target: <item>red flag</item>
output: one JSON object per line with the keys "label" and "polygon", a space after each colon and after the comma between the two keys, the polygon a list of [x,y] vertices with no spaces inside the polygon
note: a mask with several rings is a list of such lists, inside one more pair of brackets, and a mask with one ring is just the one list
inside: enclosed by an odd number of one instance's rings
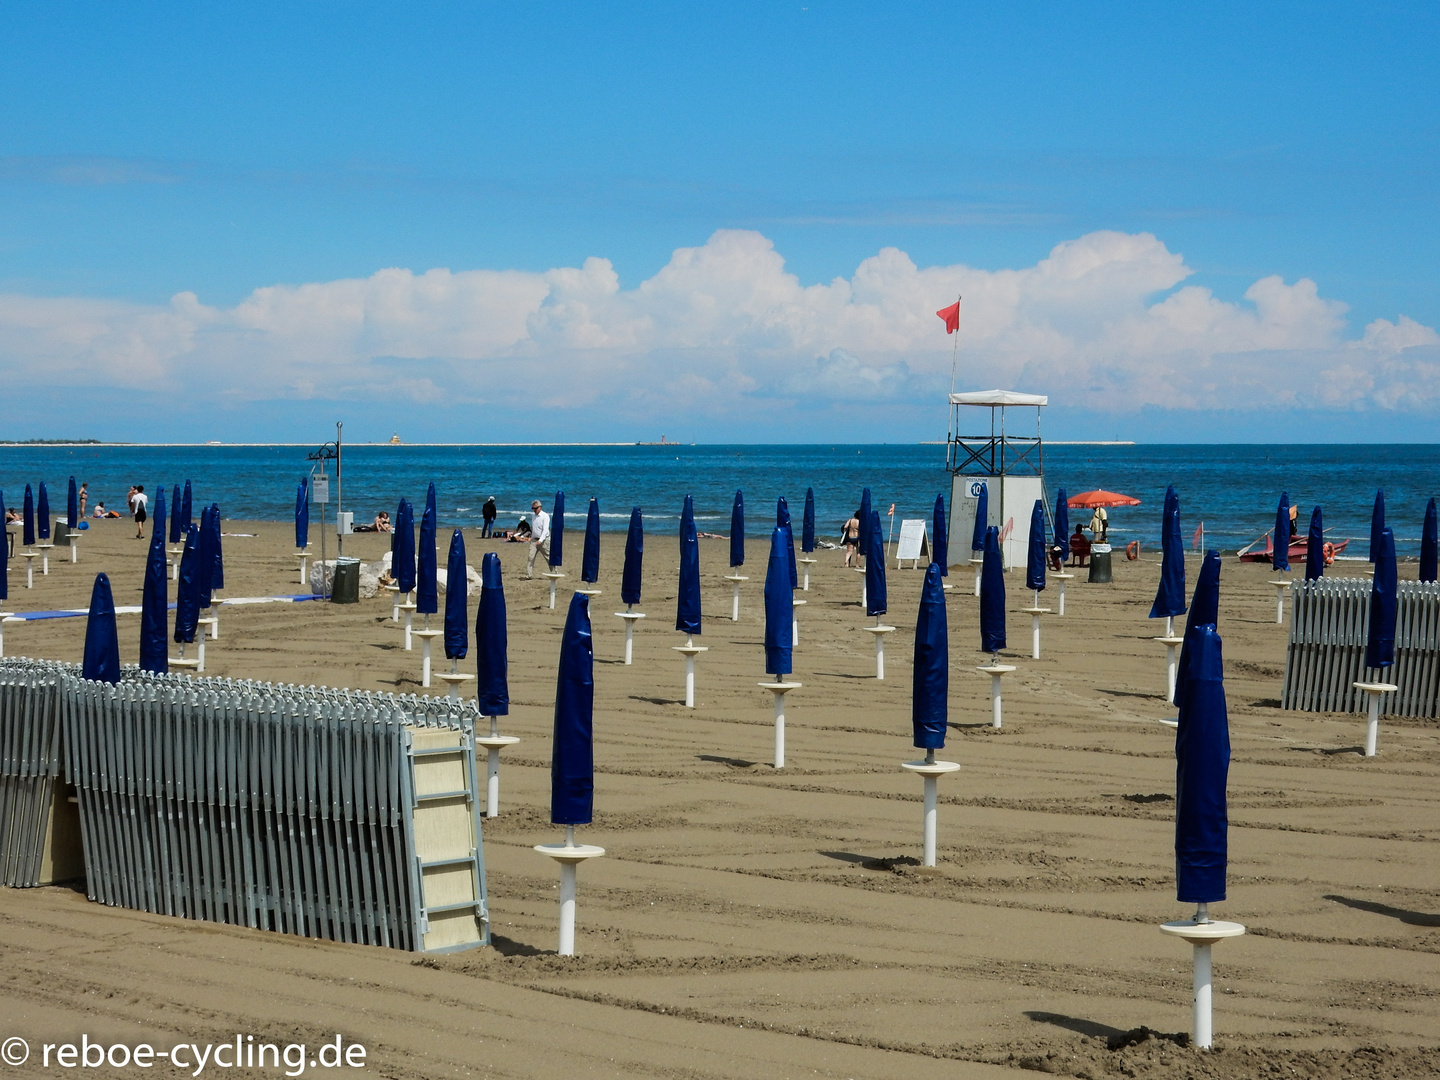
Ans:
{"label": "red flag", "polygon": [[938,310],[935,314],[945,322],[947,334],[953,334],[959,330],[959,319],[960,303],[958,299],[954,305]]}

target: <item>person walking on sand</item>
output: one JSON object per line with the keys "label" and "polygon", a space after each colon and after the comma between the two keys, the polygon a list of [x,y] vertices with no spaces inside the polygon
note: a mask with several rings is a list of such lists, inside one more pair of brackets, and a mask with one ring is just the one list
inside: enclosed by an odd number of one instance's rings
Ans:
{"label": "person walking on sand", "polygon": [[533,578],[533,569],[537,553],[544,556],[547,568],[550,564],[550,516],[543,509],[540,500],[533,500],[532,505],[531,533],[526,565],[526,579]]}
{"label": "person walking on sand", "polygon": [[482,507],[482,538],[488,538],[492,536],[493,526],[497,516],[496,499],[492,496],[487,498]]}
{"label": "person walking on sand", "polygon": [[144,493],[143,485],[137,485],[130,490],[129,503],[137,528],[136,538],[144,539],[143,527],[147,517],[148,496]]}
{"label": "person walking on sand", "polygon": [[858,566],[859,520],[858,511],[842,525],[841,540],[845,552],[844,563],[846,567]]}

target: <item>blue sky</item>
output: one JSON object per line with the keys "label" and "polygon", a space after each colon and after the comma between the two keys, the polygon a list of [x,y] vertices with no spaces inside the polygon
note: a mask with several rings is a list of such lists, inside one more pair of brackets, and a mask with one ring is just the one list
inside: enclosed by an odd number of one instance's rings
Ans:
{"label": "blue sky", "polygon": [[[27,421],[15,435],[263,439],[343,415],[358,437],[471,438],[477,413],[492,438],[554,437],[837,438],[873,422],[876,442],[915,425],[942,427],[951,346],[931,312],[968,288],[960,385],[1009,381],[1053,396],[1056,437],[1253,438],[1259,398],[1276,437],[1430,438],[1440,401],[1437,267],[1437,13],[1433,5],[1219,4],[1187,11],[1160,5],[811,4],[619,5],[464,4],[8,5],[0,13],[0,365]],[[857,284],[878,258],[885,283],[867,292]],[[901,251],[916,273],[896,271],[885,250]]]}

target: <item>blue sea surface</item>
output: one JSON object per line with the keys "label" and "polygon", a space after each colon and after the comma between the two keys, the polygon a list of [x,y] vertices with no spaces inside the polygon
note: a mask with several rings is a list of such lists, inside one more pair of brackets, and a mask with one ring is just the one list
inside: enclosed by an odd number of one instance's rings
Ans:
{"label": "blue sea surface", "polygon": [[[393,512],[400,496],[420,505],[429,481],[436,483],[441,526],[476,526],[485,497],[496,497],[501,527],[513,525],[536,497],[548,506],[557,487],[566,491],[568,527],[581,528],[589,497],[599,498],[604,530],[624,531],[632,506],[642,506],[651,536],[672,534],[686,493],[693,494],[701,531],[728,533],[731,501],[737,488],[745,491],[748,535],[765,536],[774,518],[775,498],[784,495],[798,524],[807,486],[815,490],[819,534],[833,539],[868,485],[883,519],[894,502],[896,519],[929,516],[937,493],[949,494],[944,445],[873,445],[402,446],[359,444],[344,448],[343,505],[364,522],[382,508]],[[1206,545],[1233,552],[1270,530],[1281,490],[1300,506],[1300,529],[1306,530],[1313,505],[1321,502],[1330,539],[1361,538],[1344,554],[1365,556],[1373,495],[1382,487],[1400,555],[1417,555],[1425,504],[1440,488],[1440,445],[1054,445],[1043,449],[1048,492],[1105,489],[1139,497],[1142,506],[1110,510],[1111,542],[1158,545],[1160,508],[1166,484],[1177,486],[1187,544],[1203,521]],[[24,485],[48,481],[52,510],[63,517],[68,476],[88,482],[92,509],[97,500],[123,512],[129,485],[142,482],[149,493],[192,479],[197,503],[218,502],[227,519],[291,520],[297,481],[310,470],[306,446],[0,446],[0,486],[7,506],[20,506]]]}

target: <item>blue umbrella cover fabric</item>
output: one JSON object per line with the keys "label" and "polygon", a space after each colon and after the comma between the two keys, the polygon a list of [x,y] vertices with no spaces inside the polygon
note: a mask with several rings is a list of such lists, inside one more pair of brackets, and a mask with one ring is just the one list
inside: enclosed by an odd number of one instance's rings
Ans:
{"label": "blue umbrella cover fabric", "polygon": [[942,577],[939,564],[932,562],[927,569],[922,589],[916,623],[912,696],[913,745],[920,749],[933,750],[944,748],[948,721],[948,625]]}
{"label": "blue umbrella cover fabric", "polygon": [[772,530],[771,543],[764,588],[765,622],[764,636],[765,670],[767,674],[784,675],[792,672],[793,630],[793,590],[790,586],[787,555],[789,539],[786,530],[778,526]]}
{"label": "blue umbrella cover fabric", "polygon": [[867,487],[863,489],[858,514],[859,529],[858,534],[858,549],[862,556],[867,557],[870,549],[868,543],[872,505],[871,490]]}
{"label": "blue umbrella cover fabric", "polygon": [[732,504],[732,511],[730,529],[730,567],[738,567],[744,565],[745,555],[745,520],[743,491],[737,489]]}
{"label": "blue umbrella cover fabric", "polygon": [[988,484],[981,482],[977,496],[974,528],[972,534],[971,548],[972,552],[983,552],[986,545],[986,538],[988,527]]}
{"label": "blue umbrella cover fabric", "polygon": [[594,773],[593,764],[593,645],[588,596],[576,592],[572,597],[562,636],[555,702],[551,786],[551,822],[560,825],[581,825],[590,823],[593,816]]}
{"label": "blue umbrella cover fabric", "polygon": [[213,547],[214,533],[210,526],[210,508],[202,507],[198,528],[197,551],[194,578],[199,608],[209,608],[212,603],[215,552]]}
{"label": "blue umbrella cover fabric", "polygon": [[432,483],[420,525],[417,552],[416,599],[417,613],[426,615],[438,613],[438,601],[437,528]]}
{"label": "blue umbrella cover fabric", "polygon": [[981,572],[980,620],[981,649],[986,652],[997,653],[1006,646],[1005,590],[1003,564],[999,541],[999,529],[991,525],[985,534]]}
{"label": "blue umbrella cover fabric", "polygon": [[1366,668],[1378,669],[1392,666],[1394,662],[1397,609],[1397,568],[1392,529],[1384,528],[1381,533],[1376,557],[1370,604],[1365,656]]}
{"label": "blue umbrella cover fabric", "polygon": [[109,578],[103,571],[95,578],[86,626],[82,667],[82,679],[118,684],[121,676],[118,635],[115,608]]}
{"label": "blue umbrella cover fabric", "polygon": [[222,542],[221,515],[218,504],[212,503],[210,507],[210,527],[212,531],[212,571],[211,586],[214,591],[224,588],[224,564]]}
{"label": "blue umbrella cover fabric", "polygon": [[1180,524],[1178,495],[1171,499],[1172,489],[1167,494],[1167,505],[1162,514],[1162,565],[1156,593],[1149,618],[1168,618],[1186,613],[1184,543]]}
{"label": "blue umbrella cover fabric", "polygon": [[308,547],[309,507],[309,491],[308,478],[302,478],[297,485],[295,509],[295,527],[296,547],[303,550]]}
{"label": "blue umbrella cover fabric", "polygon": [[589,503],[582,555],[582,565],[581,578],[583,582],[594,583],[598,581],[600,554],[600,513],[597,499],[592,497]]}
{"label": "blue umbrella cover fabric", "polygon": [[792,590],[798,588],[799,580],[798,576],[793,533],[793,525],[787,502],[783,495],[777,498],[777,526],[783,529],[786,534],[790,584]]}
{"label": "blue umbrella cover fabric", "polygon": [[551,518],[551,531],[549,564],[552,570],[558,569],[563,563],[565,494],[563,490],[556,490]]}
{"label": "blue umbrella cover fabric", "polygon": [[176,593],[177,599],[173,640],[177,643],[194,643],[198,625],[199,611],[199,588],[197,580],[197,569],[200,559],[200,531],[192,524],[187,529],[179,568]]}
{"label": "blue umbrella cover fabric", "polygon": [[447,578],[444,623],[444,638],[445,658],[452,660],[465,659],[469,650],[468,598],[468,577],[465,546],[462,529],[453,530],[447,558]]}
{"label": "blue umbrella cover fabric", "polygon": [[1065,488],[1060,488],[1057,492],[1053,521],[1054,525],[1054,544],[1064,552],[1068,552],[1069,535],[1068,502]]}
{"label": "blue umbrella cover fabric", "polygon": [[1435,498],[1431,498],[1427,505],[1422,532],[1418,579],[1423,582],[1433,582],[1437,580],[1437,546],[1437,507]]}
{"label": "blue umbrella cover fabric", "polygon": [[36,543],[35,529],[35,515],[34,500],[31,485],[27,484],[24,493],[22,519],[22,537],[25,547],[31,547]]}
{"label": "blue umbrella cover fabric", "polygon": [[931,561],[940,568],[941,577],[948,576],[948,527],[945,503],[943,494],[937,494],[932,515]]}
{"label": "blue umbrella cover fabric", "polygon": [[807,488],[802,520],[802,552],[807,554],[816,550],[816,512],[813,488]]}
{"label": "blue umbrella cover fabric", "polygon": [[1316,505],[1313,509],[1307,539],[1305,580],[1317,580],[1323,577],[1325,564],[1323,551],[1324,543],[1323,515],[1321,505]]}
{"label": "blue umbrella cover fabric", "polygon": [[185,482],[180,504],[180,510],[182,529],[186,529],[194,523],[193,506],[193,495],[191,482],[188,478]]}
{"label": "blue umbrella cover fabric", "polygon": [[1027,549],[1026,589],[1033,591],[1043,591],[1046,586],[1046,570],[1047,554],[1045,513],[1043,500],[1036,499],[1033,506]]}
{"label": "blue umbrella cover fabric", "polygon": [[50,510],[47,484],[44,480],[39,483],[36,516],[37,514],[37,531],[39,539],[48,541],[51,537],[51,529]]}
{"label": "blue umbrella cover fabric", "polygon": [[398,505],[392,536],[392,562],[391,573],[402,596],[415,590],[417,574],[413,508],[408,500],[402,498]]}
{"label": "blue umbrella cover fabric", "polygon": [[1210,548],[1203,559],[1192,598],[1182,643],[1176,674],[1175,702],[1182,701],[1186,668],[1192,636],[1203,626],[1216,626],[1218,619],[1219,583],[1222,559],[1216,550]]}
{"label": "blue umbrella cover fabric", "polygon": [[642,510],[637,506],[632,508],[632,512],[627,533],[622,578],[621,594],[622,602],[632,606],[641,602],[644,541]]}
{"label": "blue umbrella cover fabric", "polygon": [[482,716],[508,716],[508,640],[507,617],[500,559],[496,553],[488,552],[483,556],[481,569],[482,587],[476,620],[477,674],[477,705]]}
{"label": "blue umbrella cover fabric", "polygon": [[1273,538],[1272,567],[1275,571],[1288,571],[1290,567],[1288,556],[1291,534],[1288,493],[1282,492],[1277,511]]}
{"label": "blue umbrella cover fabric", "polygon": [[679,584],[677,603],[676,630],[691,635],[700,634],[702,620],[698,540],[694,519],[693,496],[686,494],[679,531],[680,551]]}
{"label": "blue umbrella cover fabric", "polygon": [[177,484],[172,486],[171,513],[169,527],[168,539],[171,544],[178,544],[182,540],[184,523],[182,519],[182,502],[180,486]]}
{"label": "blue umbrella cover fabric", "polygon": [[866,614],[870,616],[880,616],[888,611],[888,599],[883,537],[878,511],[872,510],[870,514],[871,521],[868,538],[869,546],[865,553]]}
{"label": "blue umbrella cover fabric", "polygon": [[1370,548],[1368,558],[1370,562],[1375,563],[1379,548],[1381,534],[1385,526],[1385,507],[1384,492],[1381,488],[1376,494],[1373,505],[1370,535]]}
{"label": "blue umbrella cover fabric", "polygon": [[1187,903],[1212,903],[1226,899],[1227,838],[1227,788],[1230,745],[1220,636],[1213,625],[1200,625],[1190,641],[1184,696],[1179,699],[1179,717],[1176,738],[1176,798],[1175,843],[1178,900]]}
{"label": "blue umbrella cover fabric", "polygon": [[[145,568],[140,622],[139,667],[145,671],[163,674],[168,672],[167,618],[168,614],[168,575],[164,544],[164,535],[159,525],[157,511],[157,523],[153,531]],[[162,486],[157,492],[157,503],[163,505],[164,495]]]}
{"label": "blue umbrella cover fabric", "polygon": [[[68,483],[67,504],[66,517],[68,530],[73,530],[77,528],[79,517],[78,489],[74,475],[70,476]],[[158,493],[163,498],[163,486]]]}
{"label": "blue umbrella cover fabric", "polygon": [[159,541],[163,547],[167,525],[167,505],[163,485],[158,485],[156,492],[155,502],[151,519],[152,525],[152,541]]}

